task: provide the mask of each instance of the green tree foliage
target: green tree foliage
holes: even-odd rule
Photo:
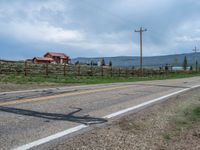
[[[183,69],[186,70],[188,66],[188,63],[186,55],[184,58],[183,65]]]
[[[80,63],[81,62],[77,61],[76,60],[75,65],[79,65]]]
[[[112,61],[109,61],[109,66],[112,67]]]
[[[103,57],[101,60],[101,66],[105,66],[105,61]]]
[[[198,71],[198,61],[196,59],[196,71]]]
[[[92,60],[91,59],[90,65],[93,66],[94,65],[94,61]]]

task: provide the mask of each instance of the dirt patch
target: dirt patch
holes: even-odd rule
[[[48,149],[55,149],[86,150],[90,149],[95,150],[120,150],[124,149],[129,150],[137,149],[140,150],[144,149],[163,150],[200,150],[200,122],[199,118],[193,118],[193,109],[198,106],[200,106],[200,88],[170,99],[163,103],[157,104],[139,112],[131,114],[118,120],[104,126],[98,127],[94,127],[94,129],[86,133],[74,137],[62,142],[57,145],[52,146]]]

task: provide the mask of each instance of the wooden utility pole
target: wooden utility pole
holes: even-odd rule
[[[198,50],[199,51],[195,45],[195,48],[193,50],[195,54],[195,63],[196,73],[198,69],[197,54]]]
[[[135,32],[139,32],[140,34],[140,69],[142,72],[143,75],[143,62],[142,57],[143,59],[142,50],[142,45],[143,47],[142,43],[143,44],[142,38],[143,32],[146,32],[147,30],[148,29],[143,29],[142,26],[139,30],[135,30]]]

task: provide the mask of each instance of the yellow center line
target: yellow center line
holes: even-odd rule
[[[12,101],[6,102],[0,102],[0,106],[7,105],[19,104],[24,103],[39,101],[50,100],[63,97],[70,96],[76,96],[84,94],[90,94],[98,92],[102,92],[111,91],[115,90],[120,89],[130,88],[132,86],[130,85],[128,86],[124,86],[116,87],[106,88],[102,89],[90,90],[78,92],[67,93],[56,95],[41,97],[27,99],[19,100]]]

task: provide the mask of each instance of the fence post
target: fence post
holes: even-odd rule
[[[79,63],[78,65],[77,74],[77,76],[80,76],[80,71],[81,67]]]
[[[66,63],[64,63],[64,76],[66,76]]]
[[[112,78],[113,74],[113,70],[112,65],[110,69],[112,70],[110,70],[111,76]]]
[[[104,76],[103,65],[101,68],[101,76]]]
[[[46,76],[48,76],[48,63],[46,63]]]
[[[126,68],[126,77],[128,77],[128,68]]]
[[[1,68],[2,67],[1,64],[2,64],[0,60],[0,75],[2,73]]]
[[[24,64],[24,75],[27,76],[27,61],[25,61]]]
[[[91,69],[90,67],[91,72],[91,76],[93,76],[93,66],[91,64]]]
[[[121,69],[119,67],[119,72],[118,73],[120,78],[121,74],[120,76],[121,72]]]
[[[132,69],[132,76],[134,76],[134,73],[135,75],[134,69]]]

